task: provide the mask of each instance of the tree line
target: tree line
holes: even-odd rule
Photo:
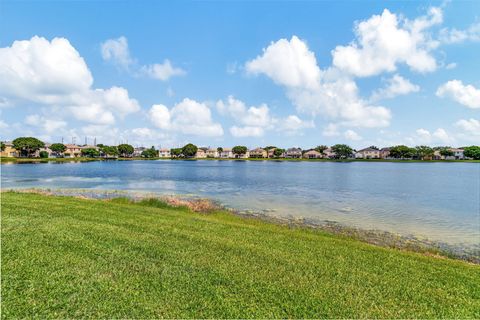
[[[93,147],[82,148],[80,152],[82,156],[92,158],[103,156],[104,157],[131,157],[135,150],[133,146],[128,144],[121,144],[117,146],[112,146],[101,144],[99,144]],[[38,139],[33,137],[19,137],[12,141],[12,147],[18,151],[21,157],[33,157],[37,151],[45,147],[45,143]],[[59,143],[54,143],[48,146],[48,147],[56,157],[62,157],[66,155],[67,147],[65,144]],[[149,158],[157,157],[158,153],[153,146],[149,149],[147,149],[142,152],[141,156]],[[47,158],[49,155],[47,151],[43,150],[38,153],[41,158]],[[1,151],[5,151],[5,143],[1,141]]]
[[[432,159],[436,150],[441,155],[445,157],[454,156],[454,152],[448,146],[440,147],[418,146],[413,148],[405,145],[399,145],[389,148],[389,157],[397,159],[409,159],[413,158],[426,160],[427,159]],[[95,147],[82,148],[80,152],[82,156],[92,158],[103,156],[104,157],[132,157],[135,151],[134,146],[127,144],[121,144],[117,146],[111,146],[99,144]],[[45,147],[45,143],[34,137],[19,137],[12,141],[12,146],[19,152],[21,157],[33,157],[37,151]],[[199,148],[191,142],[182,147],[169,149],[171,157],[181,157],[190,158],[195,157]],[[346,144],[336,144],[330,148],[334,158],[343,159],[354,157],[355,150]],[[480,160],[480,146],[463,147],[465,157]],[[58,157],[64,156],[67,149],[66,145],[59,143],[53,143],[49,147],[53,154]],[[273,157],[278,158],[282,157],[287,150],[273,146],[268,146],[261,148],[268,152],[273,149]],[[141,152],[140,156],[146,158],[153,158],[158,157],[158,152],[153,145],[152,147]],[[232,153],[236,155],[243,155],[247,153],[248,147],[239,145],[232,148]],[[329,148],[325,145],[320,145],[312,149],[302,150],[303,153],[312,150],[322,153]],[[45,158],[49,156],[48,152],[41,150],[39,156]],[[1,150],[5,151],[5,144],[1,141]],[[218,147],[216,152],[222,152],[224,148]],[[375,146],[370,146],[371,149],[380,150]]]

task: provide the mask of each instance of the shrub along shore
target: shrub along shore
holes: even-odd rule
[[[98,200],[9,192],[2,195],[2,311],[3,317],[78,318],[83,317],[106,318],[426,318],[480,318],[480,266],[461,261],[370,245],[353,239],[316,230],[288,227],[255,219],[245,219],[220,210],[199,214],[184,206],[176,208],[162,202],[147,200],[136,202],[124,199]]]

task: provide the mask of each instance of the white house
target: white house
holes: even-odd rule
[[[144,147],[137,147],[133,149],[135,150],[134,151],[133,156],[136,157],[141,157],[142,152],[148,149]]]
[[[369,147],[360,150],[355,153],[355,158],[366,159],[377,159],[381,158],[381,151],[377,149]]]
[[[216,150],[218,149],[210,148],[205,151],[207,159],[208,158],[218,158],[219,156],[219,152]]]
[[[207,157],[205,149],[201,148],[198,148],[196,153],[195,158],[205,158]]]
[[[219,157],[222,158],[234,158],[234,156],[231,148],[225,148],[219,153]]]
[[[453,156],[455,160],[461,160],[465,159],[464,152],[464,150],[460,148],[450,148],[449,150],[453,152],[454,153]],[[449,158],[448,156],[447,159]]]
[[[323,155],[319,152],[315,150],[310,150],[308,151],[307,151],[303,154],[303,158],[308,159],[316,159],[323,158]]]
[[[323,152],[327,158],[334,158],[336,154],[335,155],[335,151],[334,153],[330,147],[326,149]]]
[[[160,149],[159,150],[159,157],[162,158],[170,158],[171,156],[171,154],[170,149],[162,148]]]

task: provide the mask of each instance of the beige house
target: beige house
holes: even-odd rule
[[[380,150],[369,147],[360,150],[355,153],[355,158],[366,159],[377,159],[381,158],[381,152]]]
[[[268,150],[267,153],[267,157],[270,158],[274,158],[275,156],[274,151],[275,153],[276,148],[272,148]]]
[[[40,152],[47,152],[49,159],[52,156],[53,152],[49,147],[50,147],[50,144],[45,144],[45,147],[41,148],[34,153],[34,157],[40,157]]]
[[[81,155],[81,153],[82,147],[75,144],[66,144],[66,149],[64,152],[64,156],[68,158],[68,157],[73,158],[82,156]]]
[[[449,150],[454,153],[453,158],[453,159],[457,160],[461,160],[465,159],[464,153],[464,149],[458,148],[450,148]]]
[[[135,147],[134,150],[133,157],[140,157],[143,151],[147,150],[147,148],[143,147]]]
[[[330,158],[334,158],[336,156],[335,151],[334,153],[330,147],[328,148],[323,151],[323,154],[326,156],[324,157]]]
[[[19,152],[14,148],[13,149],[13,144],[10,142],[4,142],[5,146],[5,147],[4,151],[1,151],[0,154],[1,157],[17,157],[19,156]]]
[[[440,150],[435,150],[433,156],[433,160],[445,160],[446,158],[446,157],[440,154]]]
[[[231,148],[225,148],[219,153],[219,157],[222,158],[234,158],[234,156]]]
[[[207,157],[206,152],[204,149],[200,148],[198,148],[195,156],[197,158],[205,158]]]
[[[310,151],[306,151],[303,155],[303,158],[310,159],[316,159],[323,158],[323,155],[319,152],[315,150],[308,150]]]
[[[389,147],[385,147],[385,148],[380,149],[380,157],[383,159],[389,158],[390,154],[390,149]]]
[[[288,158],[301,158],[302,156],[302,149],[298,148],[289,148],[284,152],[283,157]]]
[[[268,156],[268,154],[266,150],[262,148],[255,148],[257,149],[250,150],[249,155],[252,158],[267,158]]]
[[[207,159],[208,158],[215,158],[219,157],[219,152],[216,150],[218,149],[210,148],[205,151]]]
[[[158,154],[159,152],[159,157],[162,158],[170,158],[171,156],[171,154],[170,149],[162,148],[163,149],[159,149]]]
[[[245,159],[250,157],[250,153],[247,149],[246,153],[240,154],[233,154],[232,152],[233,157],[237,159]]]

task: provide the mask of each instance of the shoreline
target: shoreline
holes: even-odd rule
[[[292,215],[288,217],[271,214],[268,209],[260,211],[240,210],[225,206],[220,202],[194,195],[178,195],[174,194],[162,195],[151,192],[120,190],[67,189],[30,188],[26,189],[3,189],[1,193],[7,192],[30,193],[52,196],[58,196],[105,201],[118,201],[123,199],[135,203],[142,201],[157,201],[176,208],[187,208],[192,211],[201,213],[224,212],[247,219],[254,219],[286,227],[320,231],[342,238],[353,239],[379,247],[390,248],[404,251],[415,252],[426,255],[463,261],[475,264],[480,264],[480,245],[469,247],[431,240],[418,235],[403,235],[379,229],[364,229],[346,225],[336,221],[301,217]]]
[[[31,163],[45,163],[56,162],[60,163],[69,162],[83,162],[106,161],[135,161],[139,160],[146,161],[167,160],[176,161],[252,161],[289,162],[363,162],[376,163],[380,162],[403,163],[480,163],[480,160],[426,160],[404,159],[315,159],[277,158],[163,158],[159,157],[153,158],[141,158],[143,157],[125,158],[110,159],[102,158],[86,158],[82,157],[72,158],[22,158],[2,157],[0,160],[0,164]]]

